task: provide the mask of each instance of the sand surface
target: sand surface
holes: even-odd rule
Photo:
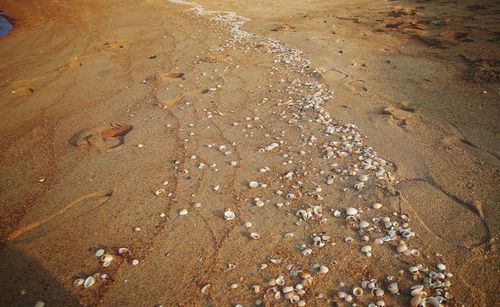
[[[500,231],[499,188],[500,122],[499,4],[494,1],[383,1],[379,0],[295,1],[158,1],[1,1],[0,8],[16,23],[13,31],[0,39],[0,294],[0,306],[32,306],[39,301],[49,306],[292,305],[291,299],[306,305],[410,306],[412,286],[423,284],[428,306],[439,301],[444,306],[494,306],[500,301],[498,239]],[[105,265],[94,253],[103,248],[112,260]],[[92,276],[96,282],[87,288],[74,282]],[[363,289],[363,296],[352,295],[354,287]],[[348,218],[347,207],[358,211]],[[376,298],[377,288],[386,292]],[[364,251],[371,246],[370,258]],[[286,295],[288,285],[295,288]]]

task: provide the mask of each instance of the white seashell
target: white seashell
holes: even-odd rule
[[[311,255],[312,253],[312,249],[308,248],[306,250],[305,248],[302,252],[302,255],[307,256],[307,255]]]
[[[365,228],[369,226],[369,222],[363,220],[363,221],[360,222],[359,225],[360,228]]]
[[[130,250],[129,249],[125,247],[120,247],[122,248],[118,248],[118,252],[119,254],[126,253]]]
[[[297,305],[297,306],[302,307],[306,305],[306,302],[302,300],[298,302]]]
[[[295,304],[299,302],[300,300],[300,296],[298,295],[293,295],[290,300],[291,302]]]
[[[73,286],[80,286],[84,284],[85,280],[83,279],[76,279],[73,284],[75,285]]]
[[[372,207],[374,208],[372,209],[378,209],[382,208],[382,204],[380,203],[374,203]]]
[[[260,269],[263,270],[267,268],[269,266],[267,264],[263,263],[262,265],[261,263]]]
[[[411,255],[412,255],[416,257],[420,256],[420,252],[416,249],[413,249],[410,251]]]
[[[132,260],[132,265],[136,266],[137,265],[139,264],[139,260],[135,259]]]
[[[313,209],[314,214],[319,215],[322,211],[322,206],[314,206]]]
[[[231,284],[230,288],[233,289],[234,289],[238,288],[238,284],[234,283],[232,284]]]
[[[88,288],[95,284],[95,280],[93,276],[90,276],[86,278],[84,282],[84,288]]]
[[[354,294],[352,295],[359,296],[363,295],[364,292],[362,288],[356,287],[355,287],[352,292]]]
[[[259,183],[255,181],[250,181],[249,183],[249,187],[252,188],[257,188],[259,185]]]
[[[398,288],[398,284],[396,283],[392,283],[388,286],[387,290],[392,293],[394,293],[392,294],[398,293],[399,289]]]
[[[273,258],[269,260],[274,264],[280,264],[282,261],[282,259],[277,259]]]
[[[244,223],[244,227],[249,228],[253,226],[254,225],[250,222],[248,221]]]
[[[419,268],[417,266],[413,266],[409,268],[409,272],[412,274],[417,274],[419,272]]]
[[[187,209],[183,209],[179,211],[179,215],[182,216],[186,216],[188,214],[188,210]]]
[[[108,267],[111,263],[111,261],[105,261],[103,262],[102,263],[103,268],[104,267]]]
[[[162,196],[166,194],[166,190],[162,188],[160,189],[156,191],[155,190],[155,195],[158,196]]]
[[[281,275],[277,277],[276,282],[277,285],[283,286],[285,282],[284,280],[284,276]]]
[[[250,238],[252,238],[254,240],[259,240],[261,238],[259,234],[257,233],[250,233]]]
[[[102,262],[111,262],[113,260],[113,256],[111,254],[107,253],[103,255],[102,255],[100,259],[101,259]]]
[[[259,285],[253,285],[252,288],[256,294],[260,292],[260,288],[261,289]]]
[[[346,243],[352,243],[353,242],[353,238],[351,237],[346,237],[345,240]]]
[[[263,207],[265,205],[264,200],[263,202],[260,198],[256,198],[254,199],[256,206],[261,207]]]
[[[282,291],[284,294],[294,291],[294,287],[292,286],[287,286],[283,288]]]
[[[210,285],[211,284],[208,284],[206,285],[201,288],[201,292],[202,294],[206,294],[207,290]]]
[[[329,272],[329,268],[327,266],[321,265],[319,269],[319,272],[323,274],[325,274]]]
[[[372,251],[372,247],[368,245],[366,245],[362,247],[361,250],[363,253],[368,253]]]
[[[359,176],[358,179],[360,182],[365,182],[369,179],[368,175],[364,174],[363,174]]]
[[[193,208],[197,209],[201,207],[201,203],[198,202],[193,204]]]
[[[231,220],[235,218],[235,213],[232,211],[228,209],[228,211],[227,209],[224,213],[224,218],[227,220]]]
[[[335,217],[340,217],[342,213],[340,212],[342,211],[336,210],[335,210],[333,214]]]
[[[382,307],[386,305],[384,301],[380,300],[376,302],[376,305],[380,307]]]
[[[349,216],[357,215],[358,214],[358,210],[352,207],[350,207],[346,209],[346,214]]]
[[[343,299],[347,302],[351,302],[353,299],[352,295],[348,295]]]
[[[41,301],[37,301],[34,305],[34,307],[44,307],[46,305],[45,302]]]
[[[444,264],[440,263],[438,264],[436,265],[438,266],[436,266],[438,270],[442,271],[446,270],[446,266]]]
[[[372,291],[372,292],[376,297],[380,297],[384,296],[384,290],[383,290],[379,288],[374,288]]]
[[[100,257],[104,255],[105,251],[104,249],[99,249],[95,252],[95,256],[98,257]]]
[[[405,242],[401,240],[400,242],[399,240],[399,243],[397,247],[397,251],[400,253],[402,253],[408,250],[407,246]]]

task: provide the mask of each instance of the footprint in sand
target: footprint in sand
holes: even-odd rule
[[[409,181],[401,184],[400,189],[404,197],[409,200],[411,207],[416,213],[420,222],[426,225],[435,235],[452,244],[469,248],[475,246],[481,245],[489,240],[489,233],[481,217],[471,208],[465,207],[468,205],[459,204],[437,188],[426,181]]]
[[[79,131],[72,136],[69,141],[72,145],[77,147],[88,146],[93,147],[99,150],[107,150],[117,148],[125,143],[125,136],[133,129],[133,125],[123,124],[112,124],[108,126],[104,126],[89,130],[90,129],[84,129]]]

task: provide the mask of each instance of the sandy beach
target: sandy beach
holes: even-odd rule
[[[0,9],[15,27],[0,40],[0,306],[496,306],[500,300],[500,258],[498,253],[500,185],[500,6],[497,1],[278,0],[274,1],[155,0],[139,1],[0,1]]]

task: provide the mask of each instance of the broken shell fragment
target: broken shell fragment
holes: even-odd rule
[[[113,256],[111,254],[107,253],[103,255],[102,255],[100,259],[101,259],[102,262],[111,262],[113,260]]]
[[[73,286],[80,286],[84,284],[85,280],[83,279],[76,279],[73,284],[75,285]]]
[[[208,284],[204,286],[201,288],[201,293],[204,294],[205,294],[207,290],[210,285]]]
[[[104,255],[105,251],[104,249],[100,249],[96,251],[95,254],[96,257],[100,257]]]

